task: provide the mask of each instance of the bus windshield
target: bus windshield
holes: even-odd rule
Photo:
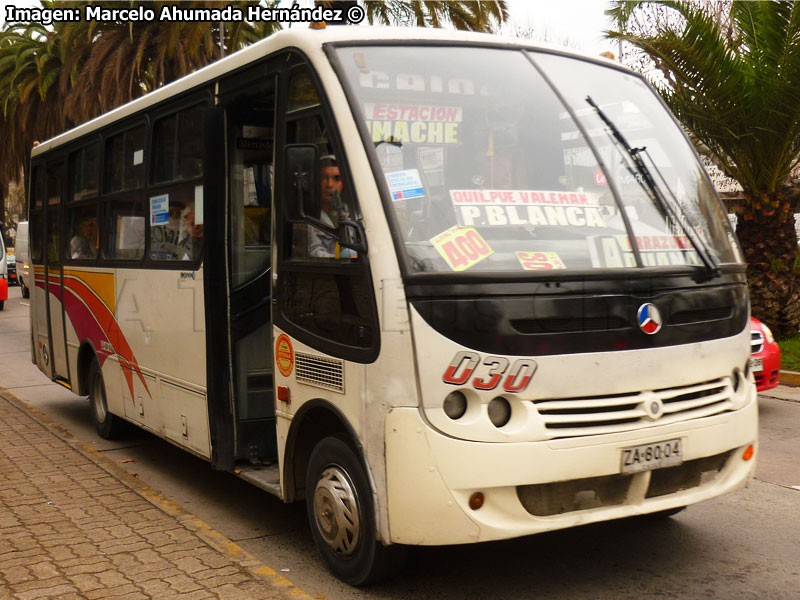
[[[361,120],[362,134],[369,139],[385,182],[408,269],[414,272],[518,272],[569,269],[628,269],[636,267],[693,265],[709,267],[742,261],[738,247],[724,212],[686,138],[651,89],[638,76],[588,61],[540,52],[471,47],[361,46],[339,48],[339,58]]]

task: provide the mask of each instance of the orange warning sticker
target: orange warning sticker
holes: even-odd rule
[[[292,373],[294,362],[294,351],[289,337],[285,334],[280,334],[276,341],[275,348],[275,357],[278,370],[283,377],[288,377]]]

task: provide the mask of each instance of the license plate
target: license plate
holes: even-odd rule
[[[750,357],[750,369],[754,372],[761,372],[763,369],[763,357]]]
[[[622,449],[621,462],[621,470],[622,474],[633,473],[678,465],[682,463],[682,446],[681,439],[673,439],[655,443],[645,444]]]

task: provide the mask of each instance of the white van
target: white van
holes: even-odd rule
[[[32,280],[31,273],[31,267],[29,257],[28,221],[18,223],[15,245],[17,280],[20,286],[23,298],[28,298],[30,294],[30,290],[29,285]]]

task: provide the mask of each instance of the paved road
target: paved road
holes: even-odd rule
[[[760,398],[761,446],[756,478],[749,488],[693,507],[667,521],[632,520],[602,524],[510,541],[472,546],[416,549],[402,578],[360,591],[341,584],[325,572],[312,545],[302,504],[286,505],[230,475],[211,471],[204,462],[140,431],[125,440],[113,443],[98,439],[89,425],[87,402],[44,380],[29,363],[24,305],[10,301],[0,319],[0,385],[13,385],[14,393],[46,413],[115,462],[235,542],[265,564],[285,576],[311,596],[332,600],[357,598],[418,599],[515,599],[520,598],[594,600],[661,598],[678,599],[770,600],[800,599],[800,563],[797,559],[800,535],[800,483],[797,454],[800,449],[800,390],[780,387]]]

